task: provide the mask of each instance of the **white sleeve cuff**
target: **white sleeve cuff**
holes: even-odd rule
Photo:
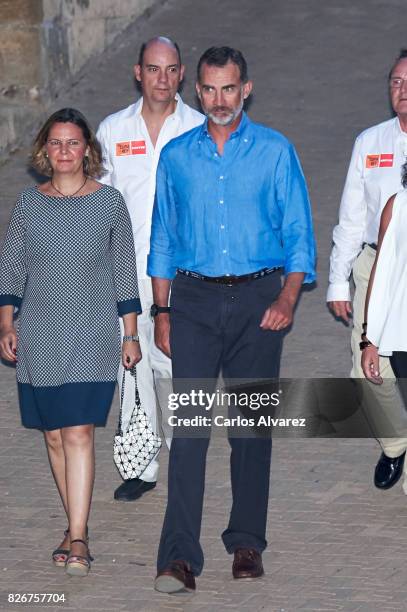
[[[350,292],[349,282],[345,282],[343,283],[330,283],[328,288],[327,295],[327,302],[336,301],[351,301]]]

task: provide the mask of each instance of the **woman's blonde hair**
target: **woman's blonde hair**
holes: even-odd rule
[[[52,114],[43,125],[34,141],[32,152],[30,158],[30,162],[33,168],[42,175],[48,176],[52,176],[52,168],[45,152],[45,147],[51,128],[56,123],[72,123],[80,128],[85,139],[88,151],[83,161],[83,169],[85,174],[90,177],[98,178],[106,172],[103,166],[102,149],[92,129],[83,114],[78,110],[71,108],[64,108]]]

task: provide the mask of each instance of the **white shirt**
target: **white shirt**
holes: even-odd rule
[[[392,218],[385,233],[377,263],[375,277],[369,302],[367,336],[372,343],[378,347],[379,355],[390,356],[393,351],[407,351],[407,278],[406,274],[407,260],[407,242],[406,238],[407,220],[407,190],[405,189],[397,194],[393,204]]]
[[[355,141],[341,202],[339,214],[339,224],[334,228],[333,235],[334,244],[330,259],[330,271],[327,301],[345,300],[350,301],[349,279],[354,261],[361,250],[363,243],[377,243],[381,213],[389,198],[401,189],[401,167],[406,160],[407,152],[407,133],[402,131],[397,117],[372,127],[361,133]]]
[[[175,98],[177,103],[175,112],[166,118],[154,148],[153,146],[142,113],[143,98],[126,108],[105,118],[98,128],[97,137],[102,147],[105,168],[108,172],[100,181],[118,189],[125,199],[132,223],[136,254],[138,279],[147,278],[146,270],[150,239],[151,221],[155,191],[156,171],[161,150],[171,139],[203,123],[205,116],[183,103],[178,93]]]

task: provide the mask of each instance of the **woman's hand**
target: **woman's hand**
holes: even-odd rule
[[[376,346],[371,345],[363,349],[362,353],[361,362],[362,367],[365,377],[371,382],[375,384],[379,385],[383,383],[383,379],[380,375],[378,350]]]
[[[3,329],[0,332],[0,356],[5,360],[10,361],[15,363],[17,360],[16,354],[17,348],[17,335],[13,326],[9,328]]]
[[[123,341],[122,348],[122,361],[124,368],[130,370],[142,359],[142,355],[139,342],[133,341]]]

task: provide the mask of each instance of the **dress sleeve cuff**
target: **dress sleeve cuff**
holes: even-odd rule
[[[15,306],[18,310],[20,308],[22,300],[23,299],[15,295],[7,294],[1,294],[0,297],[0,306],[11,305]]]
[[[118,313],[122,318],[122,316],[132,312],[135,312],[140,315],[142,311],[141,307],[141,303],[139,298],[132,298],[134,299],[124,300],[117,303]]]

